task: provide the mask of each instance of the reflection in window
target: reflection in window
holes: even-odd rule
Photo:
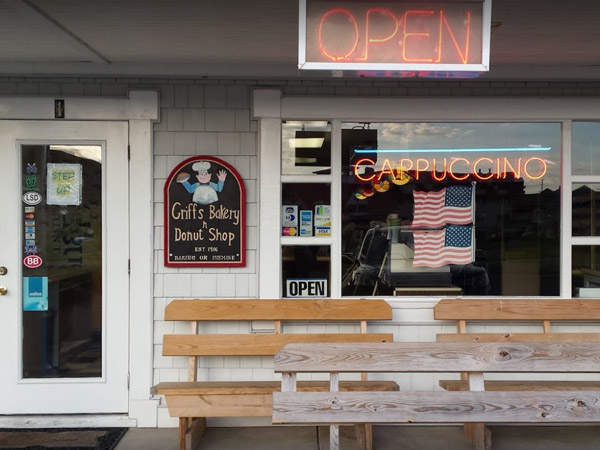
[[[596,236],[600,235],[600,185],[591,183],[589,184],[574,184],[572,195],[572,236]]]
[[[600,175],[600,122],[573,122],[572,131],[572,175]]]
[[[362,124],[348,123],[342,131],[342,157],[343,179],[342,195],[343,231],[342,242],[344,259],[342,291],[344,295],[559,295],[560,161],[561,128],[559,123],[390,123]]]
[[[327,174],[331,173],[331,128],[329,123],[325,121],[287,121],[282,123],[282,174],[287,175],[318,174]]]
[[[600,297],[600,247],[596,246],[574,246],[572,252],[572,295],[575,297]]]

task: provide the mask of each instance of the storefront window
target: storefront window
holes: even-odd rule
[[[282,246],[282,262],[283,282],[282,291],[284,297],[330,297],[330,246],[322,246],[293,245],[295,246]]]
[[[282,221],[281,226],[282,232],[282,236],[303,237],[319,236],[323,237],[331,235],[330,183],[283,183],[282,188]]]
[[[573,122],[572,131],[572,175],[600,175],[600,123],[596,122]]]
[[[560,208],[560,171],[561,127],[558,123],[344,123],[342,131],[342,211],[343,295],[430,295],[559,296]]]
[[[600,296],[600,246],[574,246],[572,253],[572,272],[573,276],[572,283],[572,293],[574,297],[594,297],[596,298]]]
[[[330,174],[331,170],[331,131],[330,124],[326,121],[285,121],[282,125],[282,175]]]
[[[595,183],[589,183],[587,184],[573,184],[572,199],[572,236],[600,236],[600,185]]]

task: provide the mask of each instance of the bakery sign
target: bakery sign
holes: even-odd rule
[[[358,0],[300,0],[299,43],[299,69],[357,71],[361,74],[406,75],[415,71],[414,76],[431,73],[482,72],[489,70],[489,57],[491,22],[491,0],[382,0],[376,1]]]
[[[164,266],[179,267],[234,267],[245,266],[245,191],[243,181],[237,171],[226,162],[212,156],[195,156],[182,162],[170,172],[164,187]]]

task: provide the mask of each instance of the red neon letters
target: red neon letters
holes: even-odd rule
[[[356,162],[354,169],[354,174],[357,179],[364,182],[369,182],[375,179],[378,181],[387,176],[394,180],[401,178],[403,173],[410,171],[415,180],[419,180],[422,173],[430,172],[432,179],[443,182],[447,177],[459,181],[467,180],[471,175],[482,181],[493,179],[506,179],[509,173],[516,178],[524,178],[532,180],[539,180],[547,173],[547,164],[544,159],[537,157],[518,158],[512,159],[505,157],[490,158],[486,157],[481,157],[472,161],[462,157],[456,157],[449,160],[445,158],[440,160],[420,158],[415,160],[404,158],[399,160],[394,164],[388,159],[383,160],[381,169],[377,172],[370,172],[368,176],[358,173],[359,167],[367,165],[376,165],[371,158],[364,158]]]
[[[473,3],[452,2],[443,8],[414,8],[415,4],[396,2],[391,2],[390,6],[367,8],[356,5],[331,9],[312,14],[307,21],[307,60],[329,62],[379,63],[474,64],[481,63],[481,13]]]

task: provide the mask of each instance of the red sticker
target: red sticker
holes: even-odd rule
[[[43,262],[42,258],[37,255],[27,255],[23,260],[24,265],[28,268],[37,268],[41,266]]]

